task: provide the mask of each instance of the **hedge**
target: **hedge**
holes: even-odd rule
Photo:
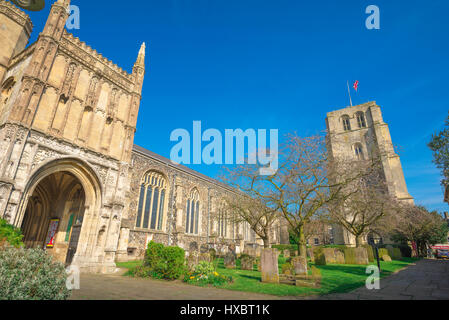
[[[293,252],[298,250],[298,246],[293,244],[287,245],[283,244],[285,245],[280,244],[282,245],[272,245],[272,248],[278,249],[282,254],[284,250],[290,250],[290,252]]]

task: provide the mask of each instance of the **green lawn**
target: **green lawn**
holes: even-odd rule
[[[270,284],[260,282],[261,274],[257,271],[251,271],[239,270],[240,263],[237,259],[237,269],[225,269],[223,263],[223,259],[219,259],[218,262],[217,272],[221,274],[233,277],[233,283],[226,284],[220,287],[225,289],[259,293],[263,293],[280,296],[320,295],[335,293],[341,293],[351,291],[359,287],[364,286],[368,275],[366,272],[366,266],[356,265],[336,265],[316,266],[322,272],[322,283],[321,288],[306,288],[283,284]],[[381,266],[382,272],[381,277],[387,276],[398,270],[418,260],[410,258],[404,258],[401,261],[381,262]],[[130,268],[141,264],[141,261],[132,261],[134,262],[117,263],[117,266],[123,268]],[[286,260],[281,256],[279,259],[279,266]]]

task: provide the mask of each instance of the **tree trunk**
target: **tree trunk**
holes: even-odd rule
[[[298,234],[299,242],[298,240],[299,255],[303,258],[307,260],[307,244],[304,232],[304,226],[300,226],[298,230]]]
[[[361,247],[362,245],[362,237],[360,235],[356,235],[355,238],[356,243],[356,247]]]
[[[264,248],[270,248],[270,243],[269,238],[263,238]]]

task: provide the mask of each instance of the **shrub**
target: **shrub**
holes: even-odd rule
[[[232,277],[228,277],[223,275],[218,274],[215,270],[215,266],[212,262],[202,261],[194,267],[194,273],[185,273],[184,277],[184,281],[188,283],[202,286],[207,285],[219,286],[224,284],[228,282],[232,282]]]
[[[67,289],[66,283],[67,279],[67,274],[63,264],[57,262],[53,262],[53,257],[49,255],[43,250],[39,249],[10,248],[6,248],[0,251],[0,300],[65,300],[70,297],[71,291]]]
[[[15,247],[18,247],[23,246],[22,240],[23,236],[20,229],[17,228],[9,224],[4,220],[0,218],[0,243],[5,241],[11,245]]]
[[[199,264],[194,267],[194,273],[197,274],[204,274],[209,275],[214,273],[215,271],[215,267],[213,263],[205,261],[200,261]]]
[[[150,268],[155,268],[160,261],[162,257],[162,253],[164,249],[164,245],[153,241],[150,241],[150,242],[145,253],[144,264],[144,266],[148,266]]]
[[[272,245],[272,248],[278,249],[282,254],[284,250],[290,250],[290,252],[294,252],[294,251],[298,250],[298,246],[294,244],[287,245],[283,244],[285,245],[280,244],[282,245]]]
[[[362,247],[366,248],[368,256],[368,258],[369,262],[373,262],[375,261],[375,257],[373,247],[370,245],[365,245]]]
[[[185,252],[182,248],[176,247],[166,247],[162,244],[151,241],[148,245],[148,247],[146,251],[144,265],[148,269],[138,269],[135,271],[137,275],[147,275],[159,279],[167,279],[172,280],[180,278],[185,271]]]
[[[356,264],[356,259],[355,248],[347,247],[345,249],[344,247],[345,264]]]

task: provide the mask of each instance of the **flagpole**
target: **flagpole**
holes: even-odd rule
[[[349,83],[349,81],[347,81],[348,92],[350,100],[350,104],[351,108],[353,105],[352,104],[352,100],[350,92]]]

